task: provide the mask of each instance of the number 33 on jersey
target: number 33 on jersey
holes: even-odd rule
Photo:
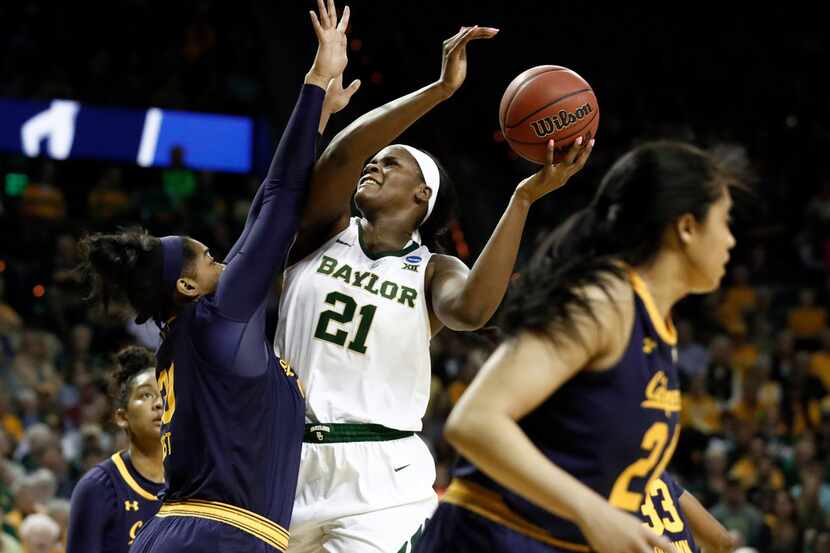
[[[413,242],[400,251],[370,254],[363,248],[358,219],[353,217],[348,228],[330,240],[319,249],[285,271],[275,347],[278,356],[290,361],[306,388],[307,417],[312,421],[337,422],[370,422],[401,430],[419,431],[429,396],[430,374],[429,342],[430,328],[425,292],[425,273],[431,254],[426,247]]]

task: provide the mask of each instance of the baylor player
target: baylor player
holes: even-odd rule
[[[445,42],[441,79],[430,85],[363,115],[334,138],[315,167],[308,205],[285,273],[275,347],[278,355],[294,364],[306,390],[306,431],[289,548],[290,552],[395,552],[409,548],[438,503],[434,492],[435,466],[427,447],[417,436],[427,404],[431,377],[429,341],[444,325],[454,330],[478,329],[488,321],[502,300],[511,276],[528,211],[533,202],[561,186],[586,164],[593,141],[583,137],[570,149],[567,162],[555,167],[551,165],[520,183],[486,247],[471,271],[457,258],[436,253],[436,236],[445,229],[450,217],[451,184],[437,162],[427,152],[405,145],[387,145],[410,125],[462,85],[466,71],[466,45],[470,40],[494,37],[496,30],[470,27]],[[350,218],[351,194],[362,216]]]

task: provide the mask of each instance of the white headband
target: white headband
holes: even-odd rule
[[[423,224],[430,216],[434,208],[438,195],[440,184],[440,173],[437,165],[433,159],[425,153],[413,147],[401,144],[396,144],[410,153],[417,163],[423,176],[425,184],[432,192],[428,201],[427,212],[420,224]]]

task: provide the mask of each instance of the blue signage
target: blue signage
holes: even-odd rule
[[[91,158],[135,163],[144,167],[169,166],[173,147],[179,147],[183,150],[185,166],[195,169],[235,172],[250,172],[252,168],[253,136],[253,121],[246,117],[199,113],[151,108],[145,111],[84,105],[71,100],[27,101],[0,99],[0,150],[19,153],[32,157],[44,155],[54,159]]]

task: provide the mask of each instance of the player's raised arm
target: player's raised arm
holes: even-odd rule
[[[472,40],[492,38],[497,33],[497,29],[474,26],[464,28],[443,43],[442,68],[440,78],[427,86],[375,109],[358,118],[335,137],[320,157],[314,169],[309,200],[303,213],[299,237],[292,258],[302,257],[304,253],[318,246],[330,236],[343,228],[348,218],[350,198],[355,189],[366,159],[391,142],[416,121],[438,104],[447,99],[460,87],[467,74],[466,46]]]
[[[350,15],[349,6],[345,7],[341,21],[337,23],[333,0],[329,0],[328,8],[322,1],[318,1],[319,17],[313,11],[309,12],[311,23],[318,40],[318,50],[313,64],[305,79],[305,85],[314,85],[327,91],[322,106],[322,110],[319,116],[318,128],[321,134],[331,114],[343,108],[359,85],[354,83],[345,91],[334,83],[342,83],[342,73],[347,63],[345,30],[348,26]],[[269,169],[269,176],[260,186],[251,204],[243,231],[225,258],[224,263],[230,263],[245,243],[253,225],[259,216],[262,206],[264,190],[268,187],[276,159],[276,154]],[[335,78],[329,78],[325,73],[331,70],[337,70],[341,65],[343,69]],[[300,100],[292,116],[292,122],[299,106]],[[283,136],[287,135],[288,126]]]
[[[243,244],[234,247],[229,263],[218,285],[217,302],[222,313],[236,320],[246,320],[260,305],[268,290],[275,273],[284,263],[287,252],[296,231],[299,213],[315,155],[317,131],[326,87],[331,80],[342,74],[347,63],[345,31],[349,17],[349,7],[345,8],[341,20],[337,23],[332,0],[327,8],[320,2],[320,17],[310,11],[311,22],[318,40],[318,49],[291,117],[284,131],[265,180],[257,197],[260,209],[250,211],[254,221],[247,224]]]
[[[585,165],[593,147],[593,139],[585,142],[580,138],[569,150],[565,159],[560,163],[554,164],[554,140],[549,141],[547,153],[548,159],[542,170],[522,181],[518,186],[505,212],[471,271],[459,259],[448,256],[435,256],[430,265],[430,290],[434,316],[432,322],[433,334],[443,325],[455,330],[471,330],[481,328],[493,315],[504,297],[515,263],[529,209],[534,202],[550,192],[561,187]]]

